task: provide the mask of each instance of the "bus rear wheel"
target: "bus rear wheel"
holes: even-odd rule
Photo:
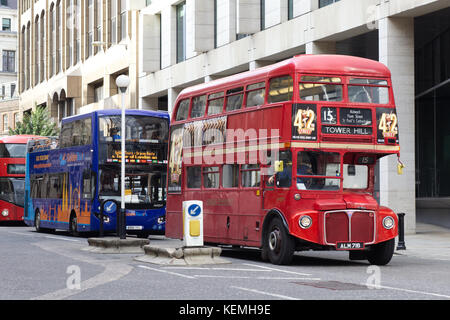
[[[380,243],[373,246],[370,249],[367,253],[367,258],[370,263],[374,265],[385,265],[389,263],[393,255],[395,246],[395,239],[392,239],[385,242]]]
[[[295,249],[295,242],[291,235],[287,231],[279,217],[275,217],[270,221],[267,234],[266,232],[265,249],[268,257],[271,263],[278,265],[282,265],[289,264],[292,260]]]

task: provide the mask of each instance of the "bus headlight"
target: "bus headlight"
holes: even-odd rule
[[[383,222],[383,227],[386,229],[390,230],[391,229],[395,226],[395,223],[393,218],[389,216],[388,216],[384,218],[382,224]]]
[[[159,218],[158,216],[157,223],[160,224],[161,224],[165,222],[165,217],[164,216],[160,216]]]
[[[9,213],[8,209],[4,209],[2,212],[2,216],[6,217],[10,214]]]
[[[308,229],[312,224],[312,218],[310,216],[306,215],[304,216],[302,216],[299,220],[299,226],[304,229]]]

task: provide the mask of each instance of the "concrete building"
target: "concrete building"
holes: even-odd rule
[[[18,25],[17,0],[2,0],[0,3],[0,20],[1,24],[0,31],[0,52],[1,56],[0,79],[0,136],[8,133],[8,127],[14,128],[19,115],[19,109],[17,87],[17,57]]]
[[[139,59],[138,64],[139,86],[139,108],[171,110],[178,93],[186,87],[270,64],[302,53],[311,54],[330,53],[354,55],[381,61],[391,69],[400,127],[401,159],[406,168],[402,176],[396,175],[396,157],[385,158],[380,162],[377,182],[380,202],[398,212],[406,212],[406,232],[414,232],[416,219],[443,225],[450,227],[450,127],[446,124],[450,115],[450,2],[446,0],[184,0],[154,0],[139,12]]]
[[[107,108],[119,108],[121,102],[115,80],[121,74],[129,75],[131,82],[128,90],[125,104],[127,108],[138,108],[138,51],[137,34],[139,10],[147,4],[144,0],[19,0],[19,77],[20,107],[22,113],[38,106],[47,106],[53,118],[59,120],[66,116]]]

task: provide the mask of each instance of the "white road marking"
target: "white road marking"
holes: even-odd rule
[[[172,272],[165,270],[158,269],[149,267],[148,266],[138,265],[138,267],[145,269],[169,274],[174,275],[181,277],[192,279],[196,279],[195,278],[194,276],[190,276],[178,273]]]
[[[231,286],[231,288],[233,288],[259,294],[266,295],[282,299],[291,300],[301,300],[301,299],[283,295],[267,292],[254,289],[245,288],[243,287]]]
[[[72,239],[62,237],[52,236],[43,236],[46,238],[60,240],[74,242],[79,242],[82,240]]]
[[[258,265],[252,264],[243,264],[245,265],[262,268],[265,269],[278,272],[282,272],[286,273],[299,275],[304,276],[311,276],[311,274],[295,272],[293,271],[286,270],[274,268],[269,267],[265,266]]]
[[[76,295],[88,290],[120,279],[130,273],[134,268],[128,264],[111,262],[111,261],[104,260],[99,261],[94,258],[73,252],[67,251],[67,246],[63,245],[60,243],[56,245],[54,243],[50,245],[47,243],[34,243],[32,244],[44,250],[52,252],[65,257],[86,263],[103,267],[104,271],[80,283],[80,289],[74,289],[66,288],[62,289],[32,298],[32,300],[58,300],[67,298],[71,296]]]
[[[448,295],[433,293],[415,290],[400,288],[386,286],[380,285],[372,285],[365,283],[361,285],[365,285],[370,289],[387,289],[392,290],[401,291],[409,293],[421,294],[425,295],[434,296],[436,297],[450,299],[450,295]]]
[[[203,278],[216,278],[237,279],[247,279],[268,280],[287,280],[308,281],[319,281],[322,279],[320,278],[309,278],[289,277],[266,277],[258,276],[260,277],[240,276],[231,276],[211,275],[194,275],[194,277]]]
[[[162,268],[169,269],[194,270],[209,270],[228,271],[239,271],[258,272],[271,272],[271,270],[258,269],[240,268],[231,268],[211,267],[200,267],[174,266],[170,266]]]

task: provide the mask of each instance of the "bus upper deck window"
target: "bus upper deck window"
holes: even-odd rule
[[[208,115],[213,115],[222,113],[224,102],[224,92],[219,92],[211,94],[208,97]]]
[[[342,83],[341,78],[337,77],[317,76],[302,76],[299,86],[300,99],[307,101],[343,101],[343,85],[339,83]]]
[[[240,87],[228,90],[227,91],[227,96],[226,111],[231,111],[241,109],[243,100],[244,93],[243,92],[243,87]]]
[[[179,104],[179,105],[176,116],[176,121],[184,120],[187,119],[189,110],[189,99],[183,99]]]
[[[253,84],[247,86],[246,91],[246,107],[250,107],[263,105],[264,104],[265,94],[265,82],[261,82]]]
[[[293,81],[291,76],[282,76],[284,77],[279,77],[271,79],[270,82],[269,92],[268,99],[268,103],[274,103],[292,100],[293,94]]]
[[[193,98],[192,108],[191,113],[191,118],[196,118],[201,117],[205,115],[206,103],[206,95],[202,95],[204,96],[201,96]]]
[[[386,80],[376,79],[372,79],[354,78],[350,80],[348,88],[349,101],[352,102],[364,103],[383,104],[389,104],[389,92],[388,83]]]

